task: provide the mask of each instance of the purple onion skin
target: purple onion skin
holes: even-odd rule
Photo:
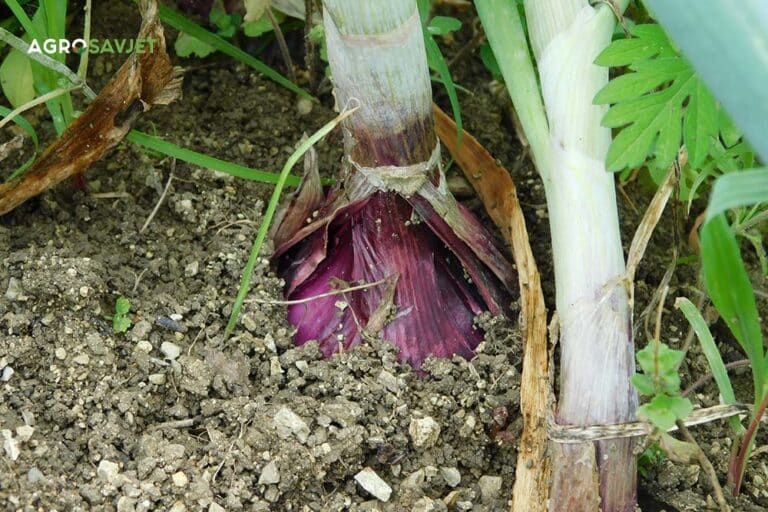
[[[297,329],[294,342],[299,345],[317,339],[321,351],[326,357],[359,344],[369,335],[380,335],[399,349],[399,359],[419,368],[428,356],[445,357],[456,355],[471,358],[484,333],[473,325],[475,316],[487,310],[500,315],[509,299],[505,284],[476,257],[477,249],[462,242],[428,204],[417,203],[418,215],[409,201],[392,192],[378,192],[329,212],[334,196],[332,191],[324,207],[320,208],[327,220],[318,227],[306,229],[296,237],[294,232],[276,237],[279,274],[286,280],[287,299],[292,300],[306,299],[334,290],[332,284],[336,279],[352,284],[376,282],[397,274],[394,296],[394,310],[380,333],[365,332],[368,321],[386,298],[388,287],[384,284],[361,291],[349,292],[290,306],[288,319]],[[294,201],[292,209],[304,219],[313,205]],[[482,226],[475,220],[469,224],[482,230]],[[463,216],[472,216],[468,211],[462,210]]]

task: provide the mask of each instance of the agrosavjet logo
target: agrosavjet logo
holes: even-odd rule
[[[41,42],[33,39],[30,44],[27,53],[42,53],[50,55],[57,54],[81,54],[87,51],[90,54],[110,54],[153,53],[157,44],[157,39],[151,38],[145,39],[141,38],[135,39],[91,39],[87,41],[80,38],[75,40],[61,39],[46,39]]]

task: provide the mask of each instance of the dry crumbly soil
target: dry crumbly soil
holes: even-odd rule
[[[461,359],[428,361],[424,378],[397,362],[393,348],[383,343],[367,345],[324,361],[313,343],[295,349],[283,305],[248,302],[234,336],[225,340],[224,326],[270,188],[177,162],[170,192],[145,232],[140,231],[159,199],[172,163],[127,144],[88,172],[89,192],[78,191],[67,182],[0,219],[0,443],[0,510],[176,510],[417,510],[506,511],[511,493],[521,421],[518,415],[522,344],[515,320],[484,317],[477,320],[488,334],[472,362]],[[188,61],[183,100],[150,114],[139,127],[210,155],[268,170],[279,170],[303,132],[312,132],[333,116],[328,95],[307,114],[294,96],[227,58],[214,57],[206,61]],[[475,93],[462,99],[466,125],[516,176],[550,307],[554,297],[543,189],[513,140],[511,119],[482,65],[472,59],[461,64],[455,78]],[[712,490],[699,468],[663,461],[651,467],[641,483],[641,503],[645,511],[704,510]],[[673,229],[668,225],[656,236],[638,277],[638,315],[643,310],[668,265]],[[94,10],[95,36],[132,37],[139,23],[128,2],[111,2]],[[752,460],[739,510],[764,510],[768,503],[768,456]],[[694,430],[721,475],[725,474],[729,448],[724,424]],[[263,259],[257,267],[251,297],[280,300],[282,284]],[[125,335],[113,332],[111,317],[118,296],[130,299],[132,327]],[[323,171],[331,174],[340,158],[340,138],[335,135],[317,146]],[[111,56],[94,57],[92,84],[101,86],[120,63]],[[685,324],[670,305],[665,331],[673,345],[685,338]],[[688,383],[707,371],[695,347],[684,369]],[[639,213],[621,201],[626,243],[639,220]],[[682,268],[671,282],[678,290],[695,283],[695,269]],[[384,482],[364,490],[354,476],[368,467]],[[716,404],[717,390],[709,384],[695,398],[703,406]],[[640,210],[650,197],[638,184],[629,192]],[[450,55],[470,33],[466,29],[456,42],[444,41]],[[732,344],[724,348],[727,361],[741,358]],[[645,340],[640,318],[637,340]]]

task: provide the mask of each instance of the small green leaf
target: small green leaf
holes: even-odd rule
[[[123,297],[119,297],[116,301],[115,307],[115,311],[117,315],[123,316],[130,312],[130,302],[127,298]]]
[[[113,331],[117,333],[124,333],[130,328],[132,323],[130,319],[124,316],[115,316],[113,319]]]
[[[249,37],[258,37],[274,30],[271,21],[265,16],[263,16],[253,21],[246,21],[243,25],[244,34]]]
[[[18,107],[27,103],[34,99],[36,95],[33,83],[33,78],[32,67],[29,59],[22,53],[17,50],[13,49],[8,54],[0,67],[0,85],[5,96],[14,108]]]
[[[462,25],[461,21],[452,17],[440,16],[436,16],[431,19],[426,29],[433,35],[445,35],[460,29]]]
[[[658,361],[660,373],[665,374],[674,372],[676,374],[685,356],[685,352],[678,350],[672,349],[667,345],[661,342],[658,352]]]
[[[676,419],[674,414],[668,409],[654,404],[657,397],[651,403],[640,406],[637,411],[638,417],[649,421],[658,428],[666,431],[672,428],[675,424]]]
[[[672,428],[677,420],[681,420],[688,416],[692,411],[693,407],[690,401],[686,398],[679,396],[670,396],[665,394],[661,394],[654,397],[651,402],[642,406],[638,410],[638,416],[646,419],[660,429],[666,431]]]
[[[174,44],[174,48],[177,55],[183,58],[187,58],[193,55],[199,58],[204,58],[215,52],[216,50],[206,43],[184,32],[180,32]]]
[[[644,374],[636,373],[630,379],[630,381],[640,394],[647,396],[653,396],[655,393],[655,389],[652,380],[648,376]]]
[[[637,352],[636,355],[637,360],[641,368],[645,374],[651,375],[655,372],[654,351],[652,345],[648,344],[642,349]]]

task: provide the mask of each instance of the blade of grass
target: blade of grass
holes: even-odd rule
[[[28,133],[34,144],[34,152],[30,158],[19,167],[13,171],[6,181],[9,181],[18,176],[31,166],[35,159],[39,150],[39,141],[36,132],[32,126],[22,115],[15,114],[11,120]],[[5,118],[14,112],[4,106],[0,106],[0,112]]]
[[[460,144],[463,132],[463,126],[459,101],[456,87],[454,83],[448,66],[437,44],[431,35],[425,32],[424,37],[429,64],[439,75],[448,95],[454,119],[457,126],[457,143]]]
[[[768,201],[768,169],[756,169],[726,174],[720,177],[713,186],[709,205],[706,217],[711,218],[732,208],[748,206]]]
[[[251,278],[264,241],[279,203],[282,192],[292,169],[302,156],[315,144],[329,133],[345,119],[351,115],[359,107],[355,107],[350,109],[346,109],[301,144],[288,159],[282,170],[263,217],[242,276],[240,285],[225,332],[225,337],[229,336],[235,328],[242,306],[249,291]]]
[[[279,184],[281,176],[275,173],[254,169],[236,164],[187,149],[162,139],[133,129],[125,138],[131,142],[157,152],[197,166],[222,172],[236,177],[264,183]],[[283,185],[296,186],[300,183],[300,178],[286,175]]]
[[[693,328],[698,338],[704,354],[707,360],[723,400],[727,404],[737,404],[736,399],[727,370],[707,324],[696,306],[688,298],[678,297],[674,305],[682,311],[684,315]],[[734,416],[728,420],[734,433],[741,433],[743,429],[738,417]]]
[[[318,100],[308,92],[298,86],[282,75],[259,60],[215,34],[212,33],[191,21],[184,16],[166,6],[161,4],[159,9],[161,20],[176,29],[184,32],[202,41],[225,54],[240,61],[256,70],[287,89],[307,99],[317,102]]]
[[[708,292],[719,312],[751,362],[755,389],[755,407],[761,400],[764,392],[765,372],[763,341],[753,288],[741,256],[737,240],[727,221],[724,213],[720,213],[706,222],[701,231],[701,253],[704,281]]]
[[[16,0],[6,0],[6,3],[27,34],[36,39],[40,39],[39,35],[32,22],[32,21],[21,6]]]

